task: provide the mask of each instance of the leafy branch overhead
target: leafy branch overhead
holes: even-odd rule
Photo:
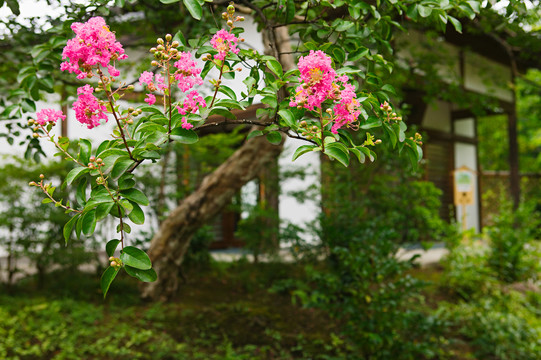
[[[280,1],[276,4],[264,1],[250,2],[242,0],[239,5],[229,4],[220,17],[225,26],[187,41],[181,31],[157,39],[149,52],[152,56],[150,67],[139,75],[138,88],[144,88],[146,105],[126,106],[118,102],[135,89],[135,84],[121,81],[122,63],[129,59],[123,46],[102,17],[94,16],[84,22],[74,22],[70,28],[76,36],[68,40],[60,55],[51,59],[60,63],[60,70],[84,81],[76,90],[77,99],[72,105],[77,121],[92,130],[110,120],[116,125],[111,137],[96,145],[82,138],[78,143],[78,153],[71,153],[69,139],[54,135],[53,126],[66,118],[62,112],[44,108],[27,124],[33,129],[32,140],[46,138],[54,144],[60,156],[74,162],[74,167],[65,178],[65,185],[75,188],[76,200],[71,202],[55,198],[54,184],[45,182],[45,175],[31,185],[38,187],[48,196],[45,200],[73,215],[64,228],[65,242],[69,241],[71,234],[92,236],[100,222],[108,217],[116,218],[118,239],[110,240],[106,247],[110,265],[101,277],[104,296],[120,270],[144,282],[156,281],[157,277],[149,258],[142,250],[127,244],[132,224],[144,224],[148,196],[138,188],[134,173],[143,162],[161,160],[170,143],[193,144],[199,141],[199,130],[219,124],[258,125],[247,137],[265,136],[271,144],[281,144],[285,136],[306,141],[296,150],[293,159],[309,152],[319,152],[345,166],[353,159],[362,163],[376,160],[376,148],[382,144],[408,155],[414,167],[422,158],[421,137],[417,134],[408,137],[406,124],[393,106],[394,87],[384,82],[392,74],[394,66],[390,59],[392,30],[403,28],[396,20],[400,16],[446,24],[456,20],[450,13],[469,16],[477,10],[476,1],[418,1],[412,2],[378,1],[374,4],[362,1],[306,2]],[[250,13],[271,38],[285,25],[298,40],[295,49],[289,53],[277,46],[273,47],[273,55],[263,55],[244,44],[242,23],[246,20],[238,11]],[[181,5],[196,19],[202,19],[206,8],[215,6],[200,1],[184,0]],[[36,48],[32,58],[38,63],[48,58],[48,52],[61,45],[56,39],[52,44]],[[32,77],[41,79],[32,67],[20,72],[21,82],[30,82]],[[297,68],[290,70],[284,61],[291,53],[298,55]],[[255,118],[243,119],[246,109],[257,109]],[[210,85],[210,92],[204,93],[204,84]],[[160,0],[165,5],[179,1]],[[126,5],[124,1],[116,1],[118,6]]]

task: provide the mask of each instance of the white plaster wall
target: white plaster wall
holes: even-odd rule
[[[279,210],[280,218],[299,226],[306,224],[305,228],[310,228],[310,224],[316,221],[320,213],[320,161],[320,152],[313,152],[305,154],[292,162],[292,156],[296,148],[307,143],[301,140],[288,138],[285,143],[284,150],[279,159],[279,165],[281,173],[287,170],[294,170],[305,169],[306,176],[302,179],[298,177],[288,178],[282,181],[280,185]],[[312,242],[316,240],[314,234],[305,234],[304,239]],[[299,200],[291,193],[302,191],[304,198]]]
[[[501,64],[495,62],[473,52],[465,52],[465,76],[464,85],[465,89],[490,96],[505,101],[513,101],[513,93],[510,86],[511,82],[511,73],[510,68]]]
[[[441,101],[436,101],[427,107],[422,123],[424,128],[442,131],[447,133],[451,133],[451,121],[450,112],[451,108],[449,103]]]
[[[471,118],[467,118],[465,119],[455,120],[454,123],[454,131],[456,135],[459,135],[474,138],[476,133],[475,128],[475,119]]]

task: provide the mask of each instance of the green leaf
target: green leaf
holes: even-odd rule
[[[295,117],[290,109],[283,109],[279,111],[278,114],[284,121],[288,127],[292,128],[296,128],[296,124]]]
[[[377,127],[380,127],[382,124],[381,120],[375,117],[368,117],[370,118],[366,121],[368,122],[363,124],[360,126],[361,129],[366,130]]]
[[[451,21],[451,22],[455,29],[458,33],[462,33],[462,26],[461,22],[457,19],[451,16],[448,16],[448,20]]]
[[[126,265],[124,268],[127,274],[138,279],[139,280],[143,282],[153,282],[157,280],[157,275],[154,269],[143,270],[133,267]]]
[[[128,157],[119,157],[114,164],[114,165],[111,172],[111,178],[114,180],[118,180],[135,162]]]
[[[421,17],[425,17],[425,18],[429,16],[432,12],[432,8],[427,6],[420,5],[419,4],[417,8],[419,13],[419,14]]]
[[[276,60],[267,60],[266,62],[266,66],[275,74],[280,78],[283,76],[283,72],[282,65]]]
[[[398,139],[393,129],[389,124],[385,122],[383,127],[385,131],[389,137],[393,148],[396,146]]]
[[[146,206],[149,205],[149,201],[145,194],[143,193],[139,190],[134,188],[130,188],[130,189],[123,190],[120,192],[122,196],[129,200],[130,200],[140,205]]]
[[[357,157],[360,163],[364,163],[365,161],[365,155],[359,150],[355,148],[350,148],[349,150]]]
[[[170,134],[172,139],[180,143],[187,144],[192,144],[197,143],[199,139],[197,133],[196,133],[192,130],[188,130],[181,127],[177,127],[179,128],[172,129],[171,134]]]
[[[66,177],[65,182],[68,186],[72,184],[76,179],[90,171],[90,169],[86,167],[76,167],[69,172]]]
[[[120,268],[114,268],[110,266],[103,273],[100,281],[101,287],[103,293],[105,298],[109,289],[111,284],[115,278]]]
[[[273,132],[269,132],[266,136],[267,139],[271,144],[278,145],[281,143],[282,139],[282,137],[280,133],[276,131],[271,131]]]
[[[183,0],[183,2],[186,7],[190,13],[192,17],[196,19],[197,20],[201,20],[202,14],[202,7],[198,0]]]
[[[166,4],[170,4],[175,3],[181,1],[179,0],[160,0],[161,3]]]
[[[210,111],[209,116],[214,114],[222,116],[226,118],[233,119],[233,120],[237,118],[236,117],[233,113],[226,109],[222,108],[214,108]]]
[[[235,101],[237,101],[237,99],[235,91],[228,87],[224,85],[220,85],[219,89],[218,91],[226,95],[231,99]]]
[[[394,95],[396,95],[396,91],[394,87],[392,85],[388,84],[384,85],[381,89]]]
[[[8,6],[14,15],[19,16],[20,14],[19,2],[16,0],[7,0],[6,2]]]
[[[85,139],[80,139],[79,142],[79,146],[80,150],[78,155],[78,159],[82,164],[86,165],[90,162],[89,161],[91,154],[91,143],[89,140]]]
[[[122,179],[118,181],[119,190],[124,190],[129,189],[134,187],[136,183],[134,179],[129,178],[127,179]]]
[[[342,149],[343,146],[338,146],[342,144],[336,143],[332,143],[325,147],[325,152],[323,152],[329,156],[329,157],[337,160],[343,165],[346,167],[349,165],[349,156],[347,152]]]
[[[263,131],[259,130],[253,130],[255,131],[251,131],[247,136],[246,139],[248,140],[254,137],[260,136],[263,135]]]
[[[139,225],[144,224],[145,220],[145,216],[143,211],[140,206],[136,203],[135,202],[131,202],[132,207],[133,205],[133,210],[130,212],[128,216],[130,220],[134,223]]]
[[[117,239],[112,239],[114,240],[110,240],[106,245],[106,252],[109,257],[113,256],[115,251],[117,247],[121,242],[121,241]]]
[[[357,149],[361,151],[365,156],[369,157],[370,161],[374,162],[375,158],[372,152],[367,148],[363,146],[358,146]]]
[[[63,232],[63,234],[66,245],[68,244],[70,237],[72,231],[74,226],[80,215],[78,214],[74,216],[64,225]]]
[[[150,259],[146,253],[140,249],[132,246],[125,246],[121,253],[120,258],[124,264],[141,270],[146,270],[151,269],[152,265]]]
[[[297,158],[306,153],[311,152],[318,146],[314,145],[303,145],[296,149],[296,150],[293,155],[292,160],[293,161],[295,161]]]
[[[82,231],[84,235],[89,236],[93,234],[94,233],[97,221],[96,218],[96,211],[97,210],[93,209],[84,214],[82,220]]]
[[[114,206],[114,202],[106,202],[99,204],[96,208],[96,221],[102,220],[104,218],[110,213],[113,206]]]

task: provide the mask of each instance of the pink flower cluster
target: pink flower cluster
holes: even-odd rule
[[[347,83],[348,77],[344,76],[339,78],[343,85],[343,89],[338,97],[339,101],[333,108],[334,120],[331,130],[332,133],[336,134],[339,128],[355,122],[361,113],[359,102],[357,100],[353,85]]]
[[[213,36],[210,42],[214,49],[218,50],[218,54],[214,56],[215,59],[223,61],[229,52],[230,51],[236,54],[238,54],[240,50],[237,47],[238,42],[238,38],[233,34],[224,29],[221,29]]]
[[[85,124],[90,129],[99,125],[101,120],[105,120],[106,123],[108,119],[105,113],[106,109],[106,106],[101,104],[93,94],[94,89],[90,85],[86,85],[77,89],[78,99],[73,105],[73,108],[75,112],[76,118],[80,123]]]
[[[63,111],[57,111],[53,109],[47,108],[49,109],[44,109],[40,111],[36,114],[36,118],[37,116],[36,122],[41,125],[48,125],[46,124],[51,123],[55,124],[59,119],[64,120],[65,120],[66,116],[61,112]]]
[[[191,54],[187,52],[180,52],[180,59],[173,64],[178,69],[174,75],[175,78],[178,82],[178,86],[184,93],[196,85],[200,85],[204,83],[200,75],[202,69],[197,67],[196,62],[191,58]]]
[[[144,71],[140,76],[139,81],[142,85],[146,85],[149,91],[153,92],[157,90],[163,91],[168,87],[166,86],[164,77],[160,74],[155,74],[155,78],[153,73],[148,71]]]
[[[77,36],[75,38],[68,40],[67,44],[63,50],[62,56],[63,60],[69,59],[62,63],[60,69],[72,73],[76,73],[78,79],[84,79],[87,75],[92,74],[92,68],[99,65],[107,68],[110,75],[115,77],[119,75],[119,71],[111,64],[111,61],[127,59],[127,57],[121,44],[116,41],[115,34],[110,31],[103,18],[99,17],[93,17],[85,23],[74,23],[70,26]]]
[[[189,113],[196,113],[200,107],[206,107],[207,105],[203,97],[199,95],[197,91],[193,90],[188,94],[183,103],[182,106],[177,106],[178,111],[181,115],[185,115]],[[193,125],[187,122],[187,118],[183,116],[182,121],[182,127],[185,129],[189,129],[193,128]]]
[[[331,129],[332,133],[337,133],[338,129],[355,121],[360,114],[360,105],[356,99],[353,85],[347,83],[349,77],[345,76],[338,77],[335,70],[332,67],[332,61],[330,57],[322,51],[319,50],[315,51],[311,50],[309,55],[300,58],[298,64],[301,84],[296,89],[295,97],[290,102],[290,106],[295,107],[301,107],[311,111],[317,109],[321,109],[323,102],[327,100],[334,100],[333,114],[332,118],[334,123]]]

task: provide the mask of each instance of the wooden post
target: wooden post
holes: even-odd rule
[[[508,131],[509,153],[510,177],[510,190],[514,208],[518,207],[520,199],[520,187],[519,164],[519,151],[518,147],[517,124],[516,106],[515,95],[513,101],[511,110],[508,114]]]

